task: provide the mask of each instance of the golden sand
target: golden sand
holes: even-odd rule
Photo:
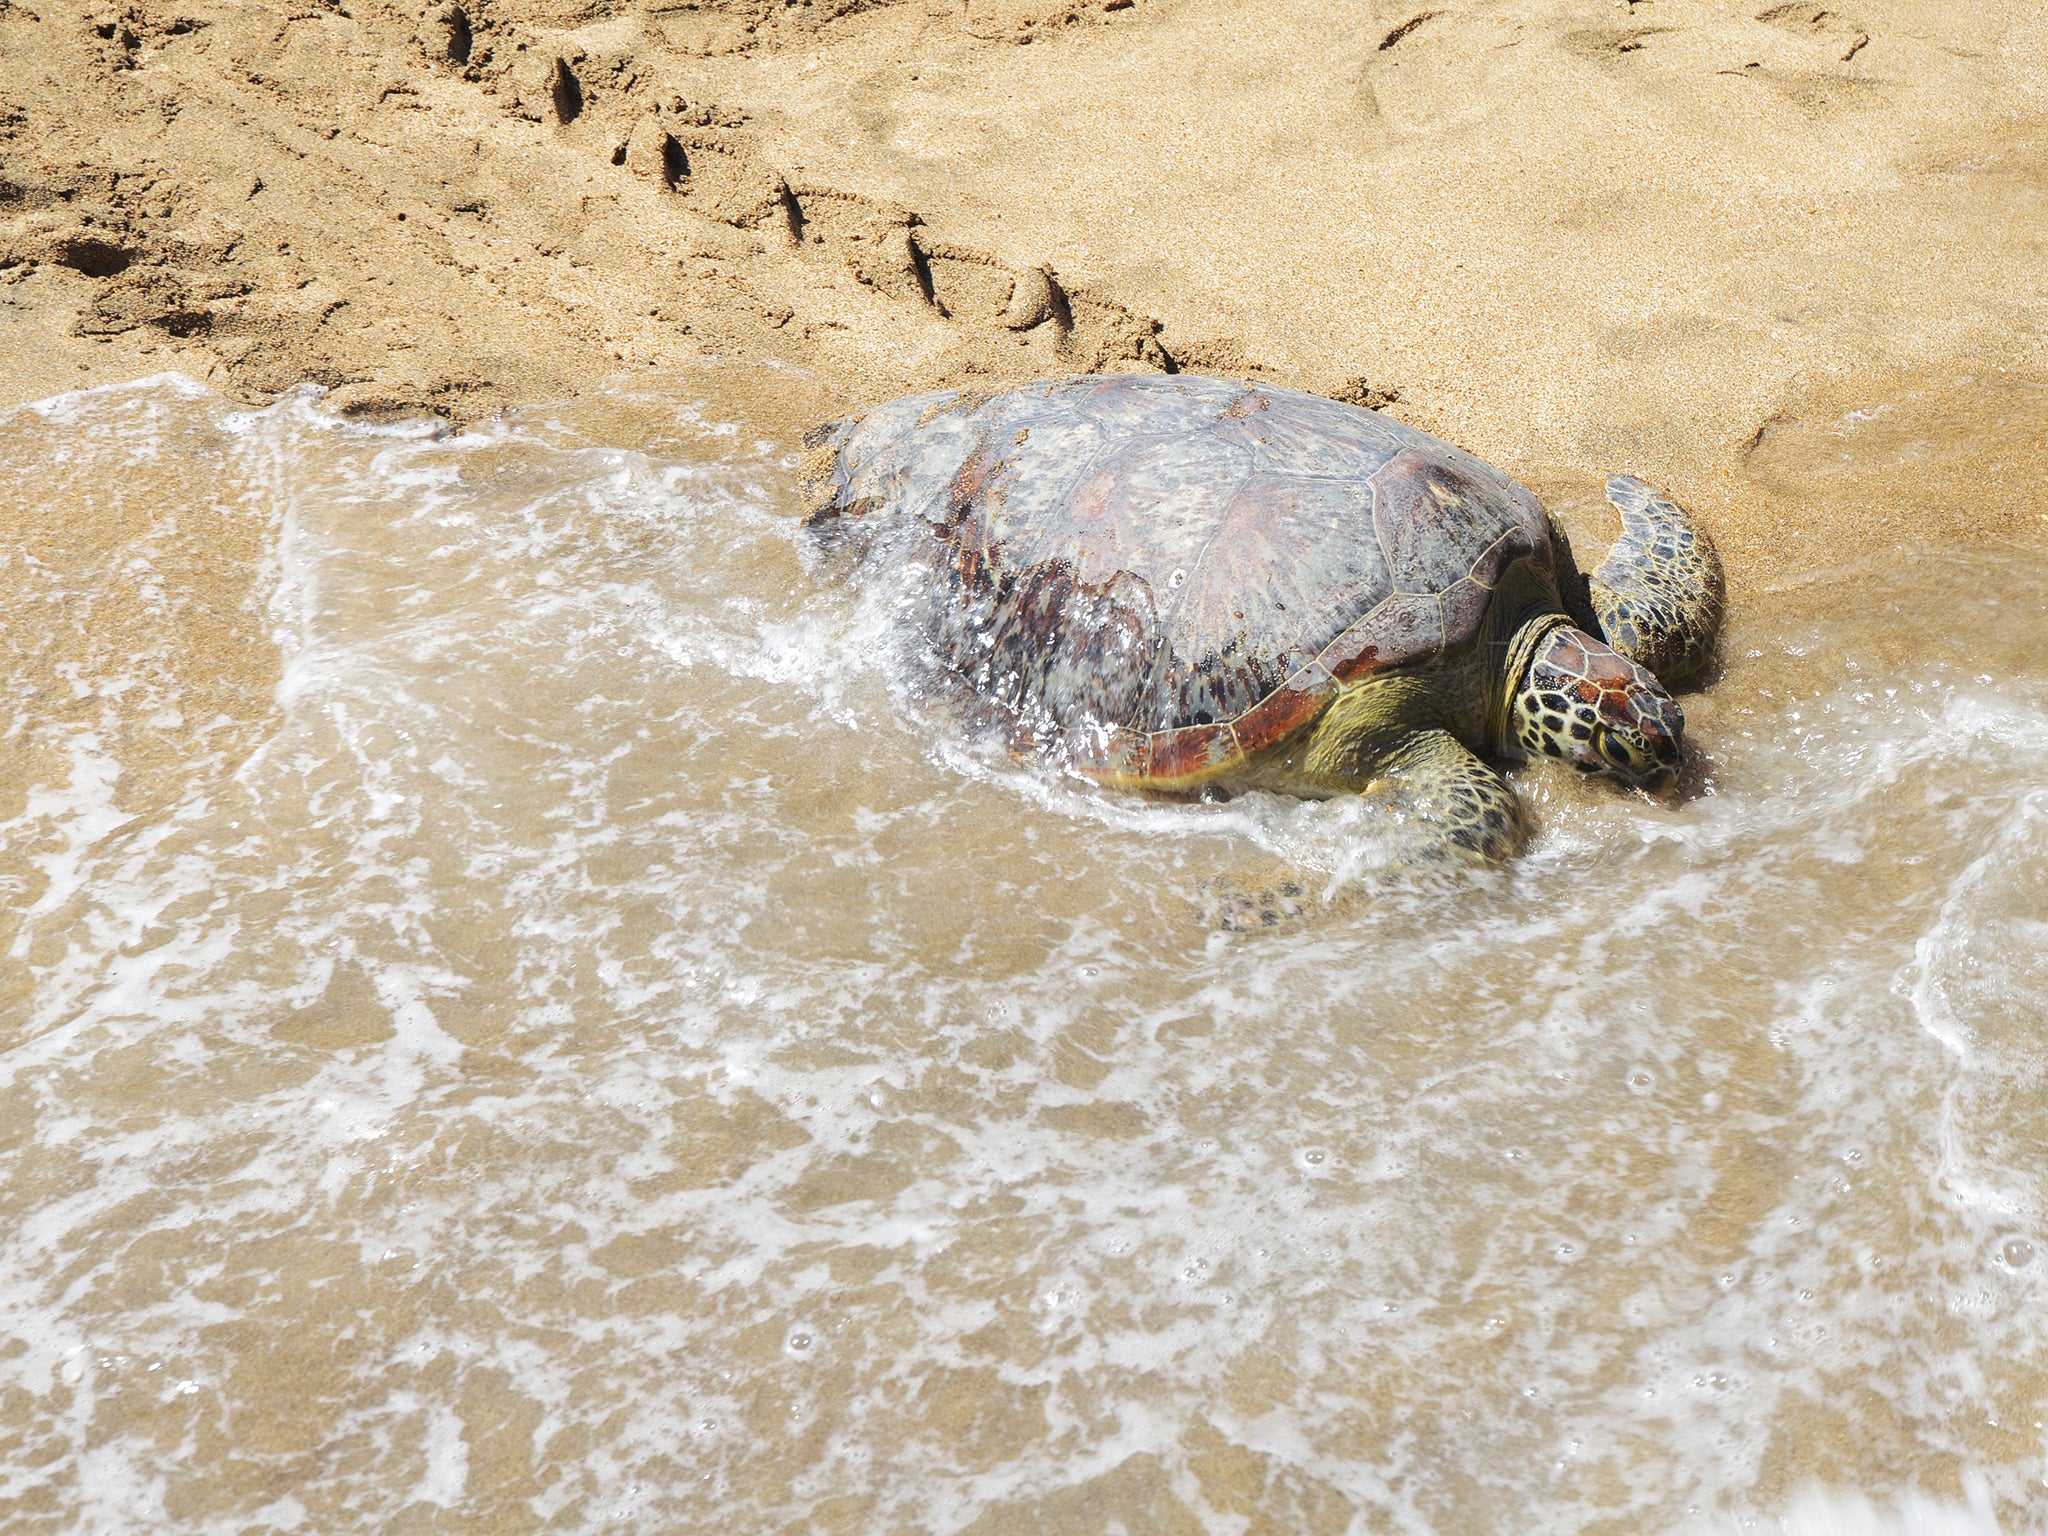
[[[710,354],[795,364],[761,416],[792,431],[824,411],[918,389],[1099,368],[1171,368],[1243,374],[1376,404],[1492,458],[1568,508],[1622,467],[1689,499],[1720,532],[1738,582],[1847,538],[2039,537],[2047,450],[2048,11],[2028,0],[1869,0],[1845,11],[1810,0],[1483,0],[1302,6],[1229,0],[705,0],[696,4],[499,0],[408,6],[12,2],[1,7],[0,402],[172,368],[252,398],[313,380],[342,408],[381,416],[430,409],[460,421]],[[1882,431],[1899,474],[1829,478],[1830,434]],[[1923,473],[1941,475],[1948,511],[1928,529]]]

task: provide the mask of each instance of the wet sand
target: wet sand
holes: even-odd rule
[[[1057,781],[948,734],[918,705],[883,595],[821,563],[793,520],[794,446],[727,406],[764,372],[736,363],[692,376],[701,396],[605,390],[453,434],[343,423],[303,398],[253,412],[176,380],[100,389],[0,414],[0,484],[67,508],[70,537],[8,548],[24,644],[0,668],[16,784],[0,840],[0,1527],[27,1532],[276,1530],[1195,1533],[2023,1536],[2040,1530],[2048,1113],[2037,1026],[2048,985],[2048,612],[2039,557],[2008,544],[1868,556],[1746,595],[1723,633],[1724,674],[1687,701],[1694,793],[1658,806],[1535,764],[1514,777],[1542,832],[1514,868],[1449,881],[1386,869],[1390,829],[1356,801],[1166,804]],[[1203,891],[1259,858],[1316,874],[1334,911],[1264,935],[1211,932]]]

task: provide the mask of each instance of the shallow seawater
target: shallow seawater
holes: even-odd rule
[[[707,375],[693,396],[606,394],[456,436],[338,424],[308,396],[252,412],[173,379],[65,397],[0,416],[7,773],[0,808],[0,1526],[12,1531],[1682,1532],[2043,1530],[2048,1489],[2048,566],[2033,550],[1924,548],[1737,595],[1722,678],[1687,703],[1700,768],[1675,809],[1525,773],[1544,833],[1510,873],[1420,882],[1384,870],[1382,831],[1347,805],[1146,803],[1049,782],[950,742],[894,688],[884,607],[808,554],[794,527],[794,443],[741,424]],[[1212,933],[1204,882],[1277,857],[1318,873],[1332,911],[1270,934]]]

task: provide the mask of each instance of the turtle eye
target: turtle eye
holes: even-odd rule
[[[1639,770],[1642,759],[1627,735],[1603,726],[1595,726],[1593,733],[1592,745],[1595,752],[1608,763],[1619,769],[1632,773]]]

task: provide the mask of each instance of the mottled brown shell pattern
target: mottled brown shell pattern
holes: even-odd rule
[[[1380,414],[1297,392],[1189,376],[1088,376],[980,396],[950,393],[900,400],[812,435],[806,470],[810,527],[824,533],[856,519],[920,518],[934,537],[915,557],[930,571],[929,636],[943,661],[1068,766],[1100,779],[1168,785],[1209,779],[1310,722],[1339,682],[1474,643],[1498,578],[1519,557],[1552,562],[1548,521],[1533,494],[1471,455]]]

